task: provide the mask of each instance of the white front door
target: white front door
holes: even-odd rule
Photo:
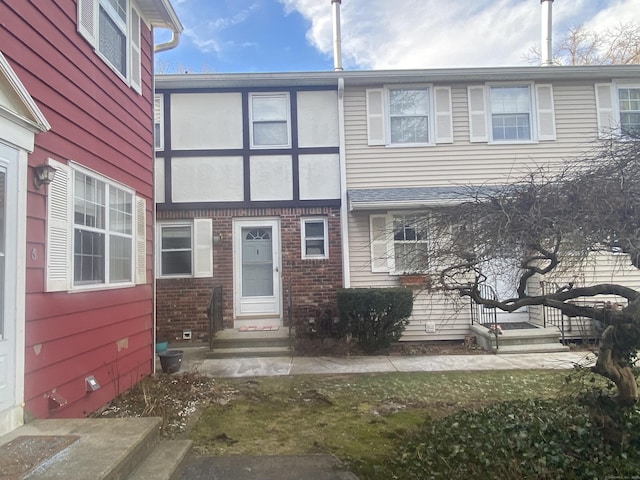
[[[16,405],[17,372],[16,367],[16,347],[17,323],[16,300],[17,291],[16,285],[18,281],[16,260],[18,253],[16,229],[17,229],[17,206],[18,202],[17,187],[18,179],[16,175],[19,151],[4,144],[0,143],[0,435],[4,426],[11,423],[11,418],[5,418]]]
[[[250,319],[257,326],[263,323],[272,325],[275,321],[280,326],[281,316],[280,238],[280,227],[278,219],[237,219],[233,224],[234,260],[234,306],[236,327],[241,326],[241,322],[246,319]]]
[[[522,271],[507,259],[496,258],[492,260],[483,272],[487,277],[486,283],[493,288],[498,300],[504,301],[504,300],[517,297],[517,289]],[[523,307],[511,313],[496,309],[497,323],[513,321],[520,322],[525,322],[530,318],[526,307]]]

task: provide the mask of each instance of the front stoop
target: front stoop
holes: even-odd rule
[[[569,351],[569,347],[560,343],[560,334],[557,328],[553,327],[510,330],[505,330],[496,339],[496,335],[485,327],[478,325],[472,325],[470,328],[471,332],[476,338],[477,344],[485,350],[500,354],[517,353],[548,353]]]
[[[31,480],[57,479],[72,480],[148,480],[172,480],[179,474],[182,463],[191,446],[191,441],[160,441],[159,433],[162,422],[161,418],[119,418],[117,419],[68,419],[36,420],[0,438],[0,446],[20,436],[63,436],[67,435],[79,437],[76,441],[52,457],[42,462],[23,478]]]
[[[239,332],[238,330],[228,329],[217,332],[212,343],[213,348],[205,354],[206,358],[211,359],[239,358],[262,357],[285,357],[293,355],[292,341],[290,336],[288,326],[275,331],[267,331]]]

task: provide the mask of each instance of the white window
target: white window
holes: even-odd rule
[[[532,139],[532,110],[530,89],[529,86],[492,86],[489,91],[490,93],[490,115],[492,138],[493,141],[526,141]]]
[[[388,88],[389,116],[389,144],[425,144],[429,143],[429,113],[430,109],[429,92],[429,88],[413,89],[402,89]]]
[[[289,94],[285,93],[254,93],[250,95],[250,126],[251,146],[255,148],[279,148],[291,146]]]
[[[500,84],[468,86],[468,102],[470,142],[525,143],[540,141],[555,140],[556,135],[553,90],[551,84]]]
[[[428,145],[438,143],[453,143],[451,105],[451,93],[449,87],[414,86],[388,86],[381,89],[370,89],[366,90],[367,108],[367,129],[369,145],[386,145],[390,146],[413,145]]]
[[[327,218],[303,218],[301,221],[302,259],[319,259],[328,258],[328,227]]]
[[[56,170],[54,181],[49,185],[47,228],[47,291],[54,291],[130,285],[146,282],[146,203],[144,199],[136,196],[133,190],[98,174],[74,164],[68,165],[49,160]]]
[[[607,137],[611,135],[626,135],[637,136],[640,132],[640,84],[628,84],[622,83],[605,83],[595,84],[596,103],[597,107],[598,130],[600,137]]]
[[[140,15],[131,4],[130,0],[78,0],[78,30],[110,67],[115,71],[131,86],[140,94],[141,88],[141,58]]]
[[[193,234],[191,225],[171,224],[159,225],[160,233],[160,276],[192,276],[192,259],[193,253],[192,242]]]
[[[618,89],[618,96],[620,116],[620,130],[623,135],[632,135],[636,137],[640,135],[640,87],[626,87]]]
[[[373,272],[407,273],[424,271],[428,268],[429,258],[428,218],[425,213],[395,213],[397,214],[375,215],[370,215],[370,229],[371,263]]]
[[[158,253],[157,266],[160,277],[211,277],[213,273],[212,230],[212,219],[199,218],[188,222],[162,222],[157,224],[157,235]]]
[[[154,95],[154,145],[156,150],[164,150],[164,122],[163,124],[164,116],[164,95]]]
[[[73,252],[73,286],[92,285],[99,284],[106,285],[120,283],[129,283],[133,281],[134,258],[133,211],[133,193],[74,169],[73,173],[74,181],[74,205],[73,209],[74,225]]]

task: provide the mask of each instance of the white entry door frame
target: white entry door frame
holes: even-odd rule
[[[23,423],[24,379],[25,282],[25,256],[26,222],[19,220],[26,218],[26,189],[18,187],[26,184],[26,152],[0,141],[0,435],[14,429]]]
[[[234,327],[239,328],[249,320],[253,325],[260,326],[269,325],[280,326],[282,322],[280,231],[280,219],[273,217],[264,218],[234,219],[233,224],[233,264],[234,286]]]

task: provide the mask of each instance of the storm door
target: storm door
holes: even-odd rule
[[[249,317],[257,319],[272,319],[280,316],[280,301],[279,226],[278,220],[235,220],[234,225],[234,244],[235,312],[238,319]]]

